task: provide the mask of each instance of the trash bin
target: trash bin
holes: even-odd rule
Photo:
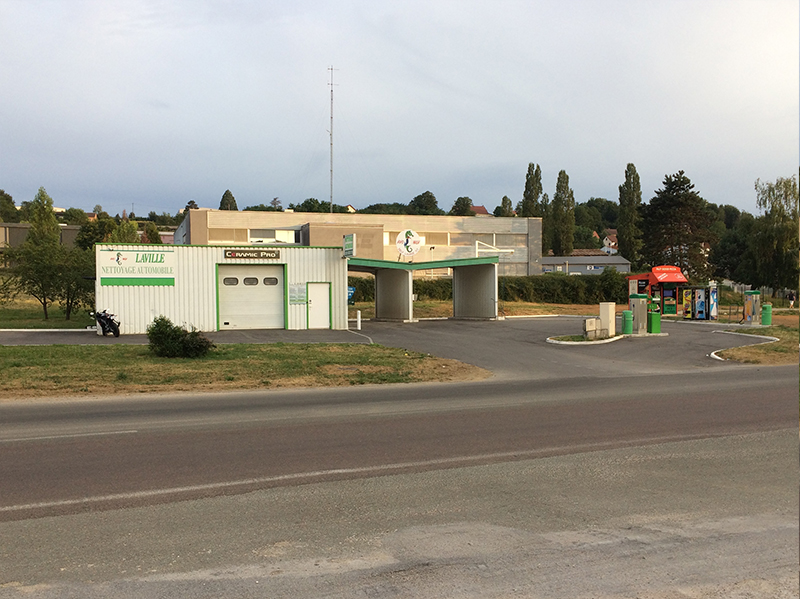
[[[657,312],[648,312],[647,317],[647,332],[653,334],[661,334],[661,314]]]
[[[622,313],[622,335],[631,335],[633,332],[633,312],[630,310],[623,310]]]
[[[762,304],[761,324],[765,326],[772,326],[772,304]]]

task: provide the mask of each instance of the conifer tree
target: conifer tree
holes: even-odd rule
[[[619,209],[617,235],[620,255],[631,262],[633,268],[639,267],[642,261],[641,250],[643,245],[641,223],[641,193],[640,180],[634,164],[629,163],[626,168],[624,184],[619,186]]]
[[[572,253],[574,241],[575,217],[574,209],[575,207],[573,190],[569,186],[569,177],[562,169],[559,173],[555,193],[551,204],[552,240],[552,248],[555,256],[566,256]]]

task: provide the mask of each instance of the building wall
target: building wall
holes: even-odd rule
[[[514,253],[499,253],[499,275],[525,275],[541,273],[541,218],[488,218],[412,215],[385,215],[238,211],[190,210],[175,234],[175,243],[201,245],[250,243],[251,231],[258,229],[271,229],[297,232],[302,244],[340,246],[342,235],[356,232],[359,257],[392,260],[397,260],[395,240],[399,232],[411,228],[425,239],[425,245],[415,260],[424,261],[474,257],[476,253],[476,241]],[[491,255],[491,251],[479,244],[479,255]],[[377,236],[378,230],[382,231],[381,240]],[[308,239],[302,237],[307,233]]]

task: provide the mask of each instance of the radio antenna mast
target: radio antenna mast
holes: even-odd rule
[[[331,97],[330,122],[330,128],[329,132],[330,136],[330,213],[333,214],[333,114],[334,100],[333,96],[334,88],[334,67],[330,66],[328,69],[330,73],[330,82],[329,82]]]

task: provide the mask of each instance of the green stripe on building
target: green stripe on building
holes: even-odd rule
[[[153,278],[117,277],[103,277],[101,280],[101,286],[175,286],[175,278]]]

